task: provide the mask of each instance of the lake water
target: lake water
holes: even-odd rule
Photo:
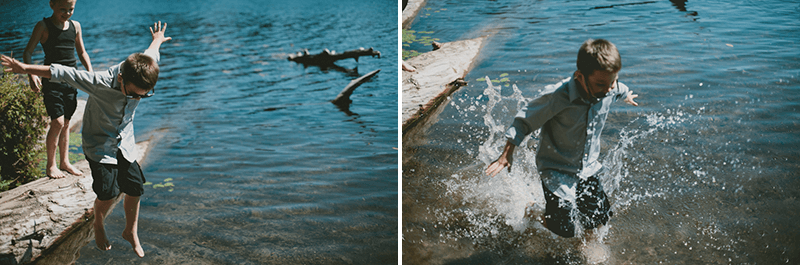
[[[130,53],[143,51],[151,41],[148,27],[157,20],[168,22],[167,35],[174,39],[161,46],[161,73],[154,97],[141,100],[135,120],[136,140],[154,140],[142,168],[149,183],[141,202],[139,233],[147,257],[138,259],[120,235],[124,227],[124,215],[120,205],[108,218],[106,228],[113,247],[108,253],[97,250],[93,240],[81,249],[77,264],[373,264],[398,262],[398,217],[397,42],[397,1],[190,1],[115,1],[79,0],[72,18],[82,23],[85,43],[95,69],[102,70],[123,60]],[[0,7],[3,20],[0,30],[0,51],[7,55],[11,50],[19,60],[36,22],[53,14],[46,1],[2,1]],[[383,56],[339,61],[336,68],[305,67],[287,60],[288,55],[306,49],[315,54],[325,49],[340,51],[374,47]],[[355,90],[349,110],[341,110],[329,102],[353,79],[379,68],[383,71]],[[33,60],[41,63],[43,56],[39,46]]]
[[[571,76],[578,48],[587,38],[605,38],[614,42],[622,54],[623,68],[618,78],[638,94],[639,108],[616,102],[603,133],[601,161],[610,171],[601,178],[616,211],[603,235],[611,256],[605,264],[795,264],[800,262],[800,231],[796,224],[800,213],[800,174],[800,44],[800,2],[796,1],[477,1],[429,0],[410,28],[418,38],[437,38],[444,42],[491,35],[472,71],[464,78],[470,83],[454,94],[429,126],[403,136],[402,252],[404,264],[579,264],[584,262],[573,241],[559,238],[538,224],[523,217],[523,208],[532,202],[542,205],[543,197],[530,146],[538,142],[534,136],[516,150],[513,171],[490,178],[483,176],[484,167],[498,156],[504,144],[503,133],[520,106],[548,86]],[[431,48],[417,42],[403,49],[425,52]]]

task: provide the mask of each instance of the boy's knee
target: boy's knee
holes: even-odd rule
[[[55,129],[59,129],[59,130],[65,126],[66,122],[64,116],[60,116],[60,117],[51,120],[50,126],[54,128]]]

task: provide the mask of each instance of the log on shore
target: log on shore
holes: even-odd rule
[[[407,29],[418,13],[422,8],[426,2],[425,0],[409,0],[404,10],[402,10],[402,28]]]
[[[443,43],[440,49],[422,54],[408,59],[405,62],[414,67],[417,71],[411,72],[403,71],[402,84],[403,91],[402,104],[403,134],[413,127],[425,122],[428,116],[451,94],[464,84],[463,79],[471,68],[481,49],[488,37],[480,37],[474,39]],[[457,82],[460,78],[463,82]]]
[[[77,259],[78,250],[94,239],[93,228],[94,215],[93,207],[96,196],[92,189],[93,181],[87,160],[81,160],[73,165],[83,172],[83,176],[74,176],[66,172],[67,177],[60,179],[52,179],[44,177],[16,188],[0,193],[0,264],[71,264]],[[74,130],[80,127],[83,108],[78,108],[76,115],[71,121]],[[142,162],[150,144],[149,140],[136,144],[143,156],[136,161]],[[118,202],[123,196],[114,199]]]
[[[311,54],[306,50],[289,56],[288,60],[307,65],[332,65],[335,61],[352,58],[357,62],[359,57],[365,56],[369,56],[373,57],[377,56],[380,58],[381,53],[371,48],[368,49],[360,48],[359,49],[351,50],[339,53],[325,49],[319,54]]]

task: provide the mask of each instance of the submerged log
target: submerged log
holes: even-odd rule
[[[359,86],[367,81],[376,74],[382,70],[378,69],[351,81],[339,94],[335,99],[331,101],[334,104],[341,106],[347,106],[352,102],[349,98],[355,89]]]
[[[366,56],[370,56],[372,57],[377,56],[380,58],[381,53],[371,48],[368,49],[360,48],[359,49],[351,50],[339,53],[325,49],[319,54],[311,54],[306,50],[289,56],[288,60],[307,65],[332,65],[335,61],[352,58],[357,62],[359,57]]]

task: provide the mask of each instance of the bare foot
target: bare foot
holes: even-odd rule
[[[587,264],[598,264],[607,261],[610,255],[608,247],[603,243],[596,240],[589,240],[581,245],[581,251],[585,258]]]
[[[68,172],[73,175],[78,176],[82,176],[83,174],[83,172],[78,169],[71,164],[69,163],[62,163],[60,169],[64,170]]]
[[[94,227],[95,237],[95,241],[98,249],[105,251],[109,250],[111,249],[111,245],[105,233],[104,228],[102,225],[98,227],[95,223]]]
[[[47,168],[46,172],[47,176],[53,179],[58,179],[66,177],[61,170],[60,170],[54,165],[52,166]]]
[[[145,255],[143,249],[140,244],[137,234],[127,231],[123,231],[122,236],[122,237],[130,243],[134,251],[138,257],[143,258]]]

